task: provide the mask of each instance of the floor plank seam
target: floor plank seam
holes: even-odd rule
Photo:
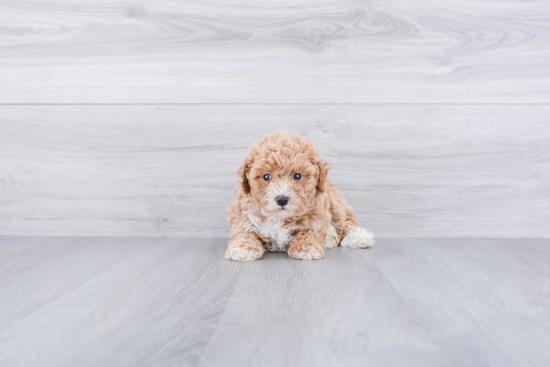
[[[73,286],[69,288],[61,294],[58,295],[51,299],[46,303],[38,307],[24,317],[31,316],[45,307],[54,302],[62,298],[71,292],[80,287],[81,287],[107,270],[118,264],[125,259],[130,256],[134,254],[140,250],[140,248],[136,248],[135,250],[125,256],[122,257],[111,264],[90,276],[78,284]],[[20,320],[16,320],[11,323],[14,324]]]
[[[245,264],[241,263],[240,265],[239,274],[237,279],[228,296],[224,306],[223,310],[220,314],[206,344],[202,350],[198,365],[196,366],[202,366],[213,338],[215,334],[221,319],[222,319],[225,314],[227,307],[234,295],[235,289],[241,280]],[[225,259],[222,261],[226,261]]]

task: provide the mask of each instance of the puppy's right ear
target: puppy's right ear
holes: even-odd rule
[[[249,173],[252,162],[252,160],[248,157],[247,157],[242,165],[239,169],[238,174],[241,178],[241,182],[242,188],[245,194],[249,194],[251,190],[251,189],[247,175]]]

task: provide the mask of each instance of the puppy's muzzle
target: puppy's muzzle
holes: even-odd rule
[[[287,196],[281,195],[282,196],[277,196],[275,199],[276,201],[279,206],[283,207],[288,204],[289,198]]]

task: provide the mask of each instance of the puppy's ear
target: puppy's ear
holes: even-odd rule
[[[242,188],[245,194],[249,194],[251,190],[248,179],[247,174],[249,173],[252,162],[252,160],[248,157],[247,157],[240,168],[239,169],[238,174],[241,178],[241,182]]]
[[[316,188],[318,193],[323,193],[325,189],[325,184],[328,172],[329,167],[327,162],[320,159],[315,163],[318,167],[319,171],[318,183]]]

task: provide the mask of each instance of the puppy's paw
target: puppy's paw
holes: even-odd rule
[[[334,248],[338,246],[338,235],[335,228],[331,225],[327,232],[327,235],[325,241],[325,249]]]
[[[344,247],[355,248],[371,248],[374,244],[374,238],[372,232],[369,231],[361,227],[356,227],[347,234],[341,242],[340,246]]]
[[[315,260],[322,259],[324,256],[324,251],[320,251],[320,250],[312,246],[309,246],[311,247],[300,249],[289,249],[288,252],[289,257],[294,258],[292,259],[307,260]]]
[[[227,249],[225,255],[225,259],[229,260],[238,261],[251,261],[256,260],[262,257],[265,251],[262,246],[253,246],[245,244],[230,244]]]

